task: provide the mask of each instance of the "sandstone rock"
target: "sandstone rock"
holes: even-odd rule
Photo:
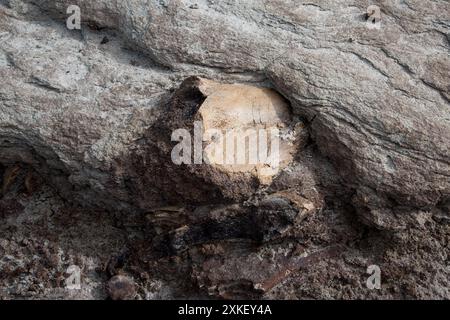
[[[388,198],[411,208],[431,208],[450,193],[448,151],[450,130],[448,115],[449,106],[448,81],[448,29],[446,4],[408,1],[408,5],[393,1],[383,2],[382,26],[380,30],[368,29],[362,16],[366,11],[366,2],[356,1],[349,7],[342,1],[322,1],[316,6],[288,1],[262,3],[201,3],[195,11],[182,2],[171,1],[149,4],[136,0],[126,6],[113,1],[90,2],[76,1],[81,8],[83,20],[94,23],[101,28],[116,28],[136,47],[144,51],[159,64],[177,70],[177,74],[208,73],[217,77],[232,77],[228,72],[241,73],[255,79],[259,73],[265,75],[291,102],[294,112],[312,120],[311,133],[321,152],[330,158],[349,185],[371,196],[379,196],[383,207],[390,207]],[[53,137],[65,136],[71,153],[76,148],[77,157],[63,155],[60,147],[49,148],[46,136],[39,138],[48,152],[56,148],[57,155],[44,154],[60,167],[70,167],[65,174],[70,176],[72,185],[88,185],[94,189],[103,189],[121,200],[134,200],[115,184],[126,184],[127,177],[111,177],[108,171],[119,172],[123,169],[115,156],[133,148],[129,141],[139,138],[140,129],[151,123],[148,106],[153,103],[148,92],[140,100],[135,96],[133,110],[124,108],[131,89],[114,99],[97,100],[108,113],[104,120],[96,119],[88,109],[78,115],[75,111],[84,107],[59,108],[59,120],[70,119],[72,128],[78,122],[78,134],[66,132],[69,127],[44,125],[46,117],[41,117],[41,127],[61,128],[59,132],[51,132]],[[91,86],[101,80],[109,92],[121,92],[116,82],[114,90],[101,74],[107,74],[115,64],[98,62],[96,68],[89,62],[90,73],[86,72],[84,58],[77,53],[71,54],[74,48],[82,49],[83,44],[74,39],[62,49],[69,53],[58,57],[55,71],[33,71],[35,60],[17,57],[19,38],[11,43],[2,43],[7,65],[14,64],[29,74],[32,82],[55,91],[47,97],[55,103],[63,96],[57,91],[65,91],[88,76],[93,82],[85,82],[87,93],[95,87],[99,98],[102,85]],[[11,7],[34,17],[36,5],[58,19],[64,17],[65,8],[74,1],[10,1]],[[168,75],[154,67],[144,72],[134,72],[126,82],[155,84],[152,92],[162,92],[169,86]],[[19,30],[22,24],[7,25],[12,18],[4,12],[3,27],[26,38],[26,33]],[[64,65],[78,66],[75,73],[64,75]],[[8,67],[1,72],[16,72],[7,77],[17,80],[17,69]],[[32,136],[19,138],[10,131],[3,133],[24,142]],[[128,113],[132,111],[131,122],[119,122]],[[18,123],[18,115],[11,114],[9,122]],[[87,103],[76,99],[70,105]],[[107,142],[113,139],[117,142],[114,148]],[[136,107],[140,102],[147,104],[144,108]],[[89,128],[81,129],[84,123],[89,123]],[[44,49],[33,49],[42,55]],[[101,162],[106,167],[98,171]],[[368,211],[380,209],[368,206]],[[55,44],[64,42],[55,38]]]

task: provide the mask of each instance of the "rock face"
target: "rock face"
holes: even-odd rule
[[[225,1],[6,0],[0,2],[0,170],[4,212],[25,210],[14,202],[11,192],[33,193],[35,180],[42,182],[59,198],[82,211],[99,210],[131,216],[136,213],[145,218],[147,248],[140,258],[130,258],[137,265],[148,268],[148,261],[158,257],[157,271],[170,264],[167,259],[177,259],[177,274],[189,270],[197,293],[225,297],[365,297],[361,283],[346,293],[338,293],[341,282],[322,292],[318,287],[297,285],[306,279],[327,283],[320,270],[334,269],[332,277],[356,281],[355,272],[370,262],[382,264],[392,278],[397,280],[402,264],[396,260],[409,261],[426,274],[438,274],[432,285],[419,284],[413,275],[397,287],[388,285],[383,297],[427,297],[448,298],[448,231],[450,192],[450,13],[447,1],[382,1],[380,28],[374,28],[367,14],[367,1],[291,1],[287,0]],[[217,137],[208,130],[230,131],[277,129],[278,162],[226,162],[227,153],[215,152],[228,141],[225,134]],[[192,149],[191,163],[173,161],[173,152],[182,139],[172,135],[179,128],[190,134],[190,145],[200,144],[203,150]],[[66,23],[68,6],[77,4],[81,11],[81,30],[67,30]],[[422,261],[408,247],[423,242]],[[253,274],[258,261],[263,261],[267,272]],[[247,155],[253,144],[251,138],[243,149]],[[294,280],[291,288],[285,281],[287,273]],[[374,244],[369,241],[388,241],[388,245]],[[438,262],[426,267],[427,258]],[[196,155],[205,160],[195,164]],[[202,126],[196,136],[196,122]],[[433,260],[431,251],[441,255]]]

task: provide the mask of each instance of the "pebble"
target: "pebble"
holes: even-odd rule
[[[130,278],[126,276],[122,275],[116,275],[109,280],[107,284],[107,290],[109,297],[113,300],[130,300],[134,298],[136,294],[136,287],[134,281]]]

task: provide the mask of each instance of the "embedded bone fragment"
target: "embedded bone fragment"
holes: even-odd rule
[[[202,79],[199,86],[200,91],[207,97],[198,110],[199,117],[202,121],[203,133],[203,140],[206,145],[204,151],[204,161],[226,172],[250,172],[263,184],[270,183],[273,177],[290,162],[297,149],[295,145],[295,130],[290,126],[292,118],[288,103],[283,97],[272,89],[240,84],[220,84],[213,81]]]

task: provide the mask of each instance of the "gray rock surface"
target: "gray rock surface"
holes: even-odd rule
[[[7,195],[13,182],[22,178],[14,166],[29,167],[58,198],[86,213],[99,208],[112,212],[148,214],[150,256],[160,256],[159,270],[166,267],[164,259],[177,259],[180,273],[187,268],[203,294],[231,298],[239,296],[313,298],[354,298],[367,297],[357,275],[371,259],[381,263],[393,279],[400,279],[401,269],[411,263],[411,276],[397,283],[390,281],[383,297],[449,298],[448,249],[450,188],[450,3],[442,0],[380,1],[381,29],[367,28],[367,1],[300,1],[278,0],[249,1],[177,0],[146,1],[86,0],[4,0],[0,2],[0,154],[3,206],[10,205]],[[228,176],[209,167],[179,167],[170,162],[170,133],[178,124],[184,109],[200,107],[204,98],[188,85],[192,76],[228,83],[267,87],[277,90],[290,104],[293,120],[305,126],[295,159],[267,187],[242,176]],[[81,8],[82,30],[66,29],[67,6],[76,4]],[[262,259],[268,266],[267,273],[256,276],[247,268]],[[279,275],[292,270],[295,281],[287,285]],[[242,283],[233,281],[231,270],[241,275]],[[358,282],[357,289],[342,290],[338,288]],[[265,250],[292,257],[265,256]],[[420,281],[422,275],[437,275],[426,283]],[[297,285],[306,279],[312,280],[310,287]],[[330,278],[347,280],[327,285]],[[333,216],[338,222],[335,226],[326,220]],[[129,258],[141,267],[147,263]],[[143,290],[140,297],[152,297]],[[218,263],[229,257],[227,265]],[[163,279],[164,283],[179,280]]]

